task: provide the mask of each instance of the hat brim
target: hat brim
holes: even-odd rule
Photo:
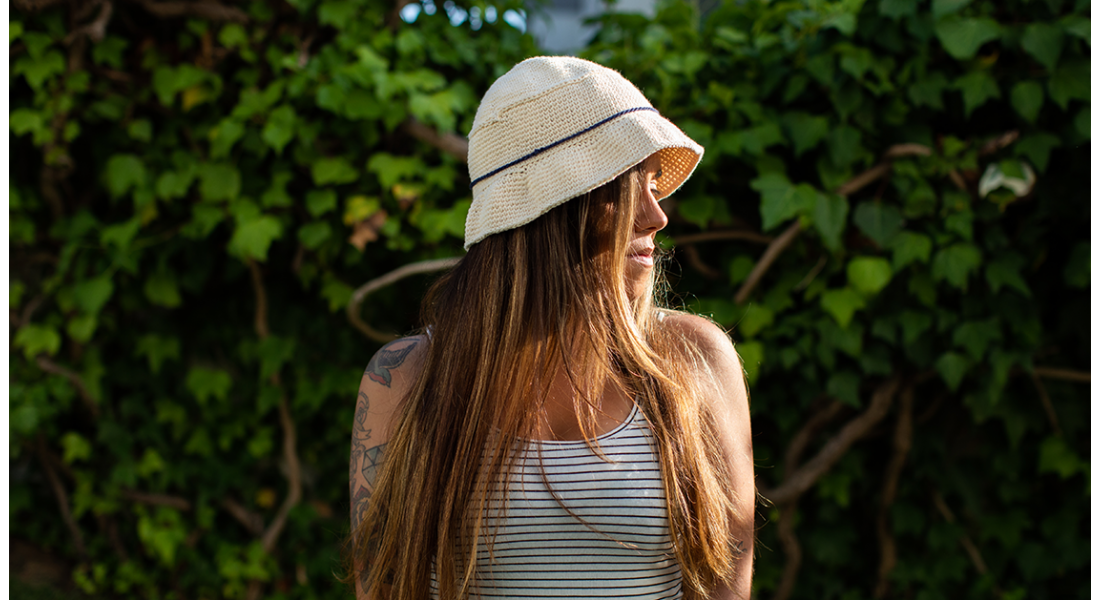
[[[671,122],[653,111],[637,111],[618,118],[477,183],[474,189],[482,201],[472,206],[466,222],[466,249],[490,235],[518,227],[533,221],[550,210],[609,182],[655,153],[660,155],[661,175],[656,184],[663,198],[678,190],[694,171],[702,157],[704,149]],[[544,196],[538,204],[540,210],[534,210],[528,195],[537,191]],[[552,196],[545,197],[549,189]]]

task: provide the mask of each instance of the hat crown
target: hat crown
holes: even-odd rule
[[[560,87],[576,84],[587,78],[598,78],[598,84],[587,86],[589,98],[578,98],[577,101],[597,101],[601,99],[598,94],[592,93],[602,88],[609,92],[630,96],[649,107],[649,102],[636,87],[617,72],[601,65],[580,58],[561,56],[530,58],[520,62],[493,83],[484,96],[478,109],[469,136],[471,140],[487,124],[502,118],[515,106],[532,101]]]
[[[479,105],[470,133],[467,160],[473,197],[466,221],[465,244],[466,249],[487,236],[525,225],[557,206],[606,183],[653,154],[660,153],[662,177],[657,181],[664,193],[671,193],[692,173],[704,149],[658,113],[640,90],[616,71],[586,60],[570,57],[534,57],[517,64],[490,86]]]

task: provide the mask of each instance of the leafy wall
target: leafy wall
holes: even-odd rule
[[[353,392],[368,358],[389,333],[411,329],[427,277],[377,279],[396,269],[428,270],[461,253],[462,224],[469,197],[463,142],[480,95],[497,76],[538,49],[501,16],[522,4],[425,4],[415,22],[400,21],[396,5],[365,0],[204,2],[16,0],[10,22],[11,535],[61,558],[77,589],[106,596],[315,598],[344,595],[332,576],[346,523],[346,467]],[[656,17],[608,14],[585,56],[620,70],[708,150],[694,178],[666,204],[674,297],[730,328],[750,375],[761,506],[755,595],[764,598],[1087,598],[1089,554],[1089,296],[1090,6],[1082,1],[906,0],[727,2],[663,4]]]

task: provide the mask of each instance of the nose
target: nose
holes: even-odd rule
[[[635,218],[635,228],[637,232],[649,234],[654,233],[664,228],[668,224],[668,220],[667,216],[653,193],[651,189],[645,189],[636,209]]]

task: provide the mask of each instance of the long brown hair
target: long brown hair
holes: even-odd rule
[[[465,259],[432,286],[421,308],[430,343],[422,369],[407,396],[392,435],[367,510],[358,529],[352,532],[349,566],[367,570],[364,590],[389,582],[391,600],[422,600],[430,597],[429,583],[434,569],[441,600],[464,599],[473,591],[479,538],[490,531],[485,515],[495,509],[515,457],[516,440],[529,439],[556,370],[563,368],[574,386],[577,421],[586,438],[595,437],[600,395],[606,384],[616,385],[639,402],[656,438],[668,505],[671,535],[686,586],[702,594],[732,576],[737,557],[731,529],[736,515],[728,472],[711,413],[701,398],[708,370],[697,349],[656,313],[652,292],[630,300],[624,286],[627,253],[643,180],[641,164],[607,184],[551,210],[528,225],[491,236],[471,247]]]

